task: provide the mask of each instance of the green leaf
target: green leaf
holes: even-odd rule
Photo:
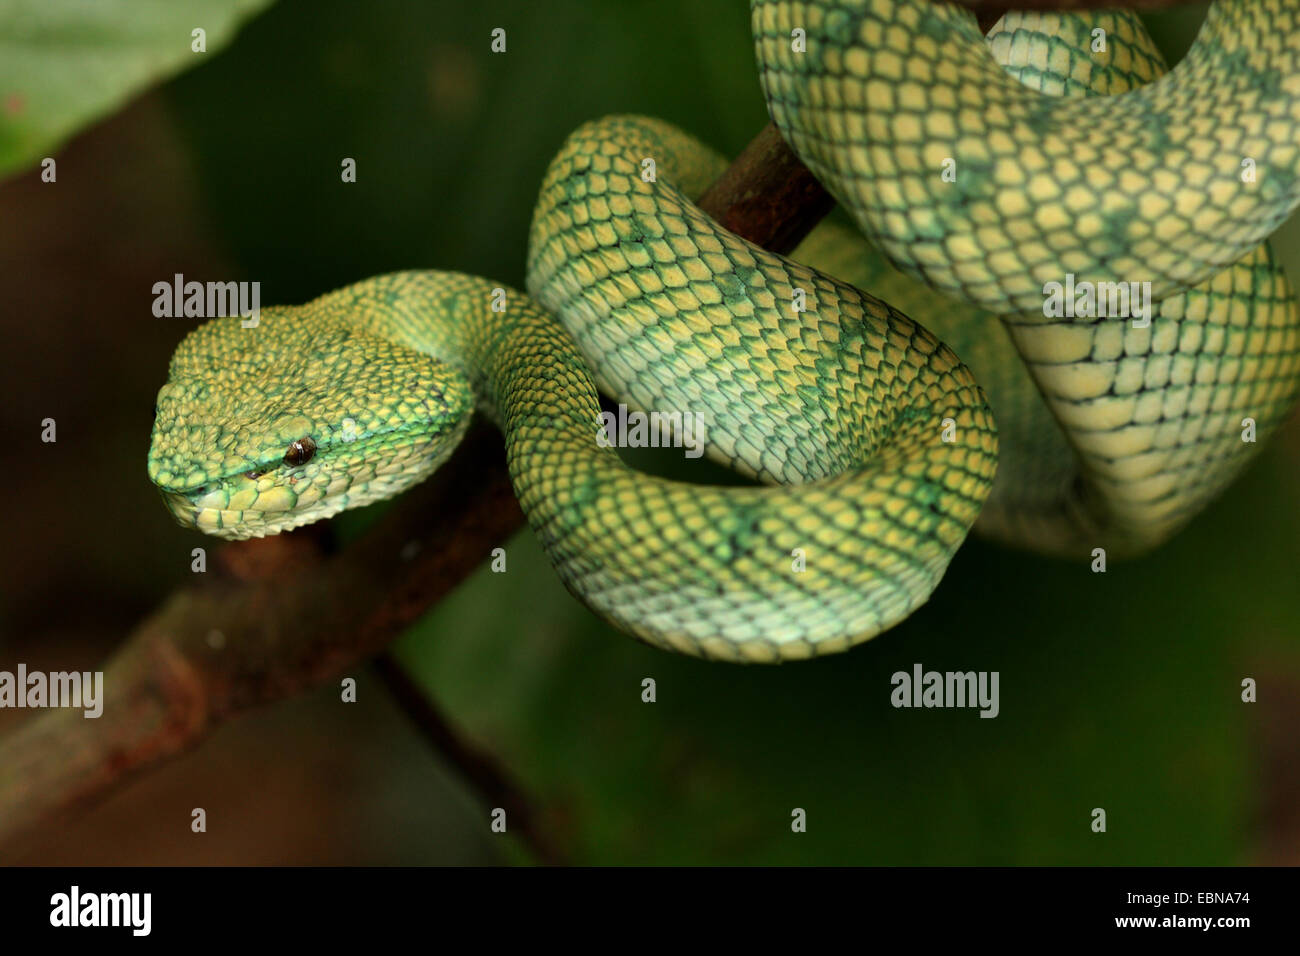
[[[0,0],[0,175],[8,174],[50,154],[70,136],[113,110],[147,86],[191,66],[198,65],[231,40],[243,22],[269,4],[268,0]],[[204,29],[206,53],[192,52],[192,30]]]

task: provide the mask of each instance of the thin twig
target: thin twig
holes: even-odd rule
[[[492,754],[470,743],[452,724],[429,696],[390,653],[385,650],[375,658],[374,667],[394,699],[425,738],[459,771],[469,785],[490,805],[505,810],[508,832],[517,834],[530,849],[539,862],[549,865],[563,865],[566,861],[565,854],[554,842],[543,822],[539,809]]]

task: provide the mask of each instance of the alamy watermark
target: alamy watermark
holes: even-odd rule
[[[85,718],[99,718],[103,710],[103,672],[54,672],[28,671],[25,663],[18,663],[16,672],[0,671],[0,708],[68,708],[83,709]]]
[[[1074,273],[1067,273],[1064,283],[1049,281],[1043,285],[1044,302],[1043,315],[1049,318],[1132,318],[1133,328],[1148,328],[1152,322],[1151,282],[1076,282]]]
[[[260,281],[207,282],[187,281],[178,272],[171,283],[163,281],[155,283],[151,289],[154,295],[153,314],[157,317],[213,318],[237,315],[243,317],[242,328],[256,328],[260,321]]]
[[[999,691],[999,672],[976,671],[956,672],[923,671],[921,663],[913,665],[912,672],[900,671],[894,673],[890,679],[894,689],[891,693],[891,705],[896,708],[980,708],[980,718],[996,718],[1000,712]]]
[[[708,423],[705,413],[691,412],[629,411],[627,405],[619,403],[617,413],[603,410],[600,414],[600,426],[597,432],[597,442],[600,447],[618,447],[637,448],[678,447],[685,448],[684,456],[688,458],[699,458],[703,453],[705,445],[705,433]]]
[[[71,885],[69,893],[54,893],[50,899],[51,908],[50,925],[54,927],[120,927],[131,928],[133,936],[149,936],[151,931],[151,892],[105,893],[82,892],[79,886]]]

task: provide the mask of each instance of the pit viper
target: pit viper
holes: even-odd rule
[[[774,124],[857,226],[825,221],[787,258],[728,233],[691,202],[726,166],[721,156],[662,120],[622,115],[591,122],[570,135],[545,174],[528,241],[527,294],[481,277],[427,270],[367,278],[298,307],[270,307],[250,329],[237,316],[210,320],[181,341],[159,394],[147,470],[178,522],[228,539],[272,534],[401,492],[447,460],[477,410],[501,428],[515,491],[532,528],[567,589],[615,627],[661,647],[714,659],[771,662],[841,651],[898,623],[928,599],[972,525],[1008,543],[1073,556],[1098,548],[1138,553],[1168,538],[1234,477],[1264,438],[1287,416],[1300,388],[1300,317],[1288,282],[1263,241],[1300,200],[1300,6],[1291,0],[1219,0],[1185,60],[1170,74],[1135,14],[1008,14],[984,37],[966,8],[927,0],[753,0],[751,21],[760,80]],[[605,438],[597,388],[635,410],[697,415],[706,424],[707,454],[755,482],[741,487],[683,484],[630,470]],[[1045,290],[1068,276],[1079,283],[1149,282],[1155,304],[1147,324],[1126,316],[1048,315]]]

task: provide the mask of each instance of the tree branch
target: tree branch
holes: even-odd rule
[[[50,710],[22,723],[0,743],[0,845],[54,816],[103,796],[137,773],[193,747],[218,725],[253,706],[292,696],[333,677],[379,651],[478,566],[523,523],[505,467],[499,434],[485,426],[471,432],[451,461],[424,484],[402,496],[375,527],[344,549],[333,551],[325,534],[311,530],[225,545],[212,554],[213,569],[173,593],[154,614],[141,623],[105,666],[103,715],[89,720],[78,710]]]
[[[834,206],[834,200],[786,144],[773,124],[768,123],[698,200],[699,207],[730,231],[774,252],[788,254]]]

